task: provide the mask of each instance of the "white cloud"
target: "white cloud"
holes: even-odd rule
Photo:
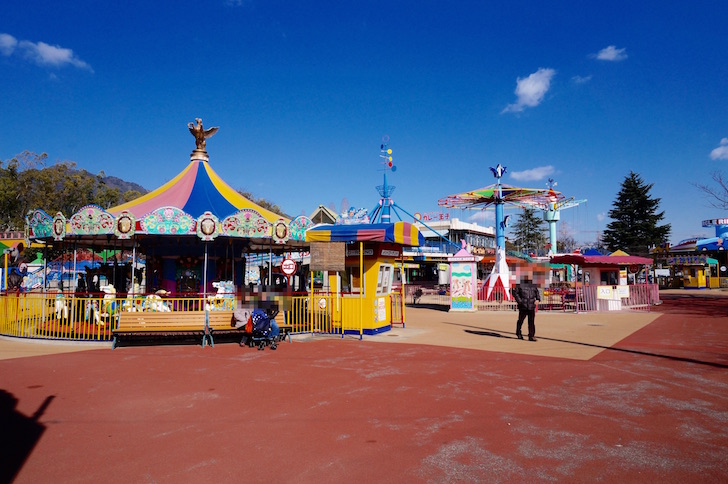
[[[597,214],[597,219],[600,223],[601,222],[605,220],[607,216],[606,212],[602,212]]]
[[[511,173],[511,177],[516,180],[521,181],[528,181],[541,180],[555,172],[554,166],[549,165],[548,166],[538,167],[532,169],[521,171]]]
[[[712,150],[710,154],[711,159],[716,160],[728,160],[728,138],[723,138],[720,142],[720,146]]]
[[[545,68],[539,68],[536,72],[531,74],[525,78],[517,78],[517,85],[515,92],[517,98],[516,102],[507,106],[501,113],[512,112],[521,112],[527,107],[535,107],[541,103],[546,93],[549,89],[551,80],[556,73],[555,69]]]
[[[55,45],[51,45],[41,41],[37,42],[33,42],[26,40],[19,41],[9,34],[0,33],[0,53],[7,56],[17,53],[27,59],[41,66],[61,67],[67,65],[71,65],[78,68],[93,71],[89,64],[77,57],[71,49],[65,48]]]
[[[11,56],[16,47],[18,42],[13,36],[4,33],[0,33],[0,54],[7,56]]]
[[[628,57],[626,53],[626,48],[617,49],[615,45],[611,45],[601,50],[595,55],[596,59],[600,60],[609,61],[620,61],[625,59]]]
[[[583,84],[588,82],[592,79],[592,75],[587,76],[583,76],[577,75],[572,77],[572,81],[576,83],[577,84]]]

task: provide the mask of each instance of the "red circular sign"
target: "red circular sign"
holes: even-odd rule
[[[284,259],[281,264],[281,270],[285,275],[289,276],[294,275],[297,269],[297,265],[295,261],[291,259]]]

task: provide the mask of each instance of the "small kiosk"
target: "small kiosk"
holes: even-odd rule
[[[654,264],[651,258],[627,255],[624,251],[616,251],[609,255],[565,254],[551,256],[551,263],[560,264],[573,264],[577,266],[575,272],[582,275],[582,288],[575,287],[573,301],[577,313],[582,305],[585,309],[590,304],[593,310],[604,311],[622,310],[623,302],[630,299],[630,285],[628,285],[628,272],[635,274],[642,270],[642,267]],[[582,300],[584,293],[584,287],[596,286],[596,301],[590,301]]]
[[[682,286],[686,289],[698,289],[715,288],[719,287],[718,270],[718,261],[705,255],[677,255],[668,257],[667,262],[673,267],[675,274],[680,276],[682,281]]]
[[[342,321],[342,333],[353,333],[358,326],[359,333],[371,335],[390,330],[392,320],[391,293],[395,270],[396,261],[402,257],[402,246],[419,246],[424,244],[424,239],[416,226],[407,222],[382,224],[319,225],[306,231],[306,241],[312,244],[312,268],[316,266],[315,255],[315,242],[345,242],[345,262],[343,271],[329,272],[329,286],[332,292],[341,293]],[[357,314],[356,310],[348,310],[357,300],[361,307],[358,315],[359,321],[356,325]]]

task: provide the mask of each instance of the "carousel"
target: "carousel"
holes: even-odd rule
[[[29,212],[26,218],[26,243],[63,252],[63,267],[75,277],[69,284],[52,284],[50,265],[46,265],[32,278],[26,277],[14,287],[9,286],[0,305],[0,334],[15,336],[104,340],[109,339],[121,312],[231,311],[257,289],[245,286],[246,254],[267,254],[270,262],[274,255],[306,250],[305,232],[314,225],[305,215],[290,219],[259,206],[234,190],[211,168],[205,141],[217,132],[217,127],[205,129],[200,118],[187,126],[197,142],[188,165],[167,183],[135,200],[107,209],[94,205],[85,206],[73,214],[49,214],[39,209]],[[95,256],[104,253],[104,259],[95,264],[83,264],[80,254],[90,252],[95,262]],[[33,288],[26,285],[30,279],[35,281]]]

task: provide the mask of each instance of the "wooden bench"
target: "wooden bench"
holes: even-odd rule
[[[214,348],[213,332],[240,331],[231,326],[233,312],[228,310],[221,311],[208,311],[208,322],[206,326],[206,311],[154,312],[143,311],[139,312],[120,311],[116,327],[113,331],[113,338],[112,349],[116,347],[119,338],[132,337],[163,337],[189,335],[202,337],[202,347],[206,346],[207,340]]]

